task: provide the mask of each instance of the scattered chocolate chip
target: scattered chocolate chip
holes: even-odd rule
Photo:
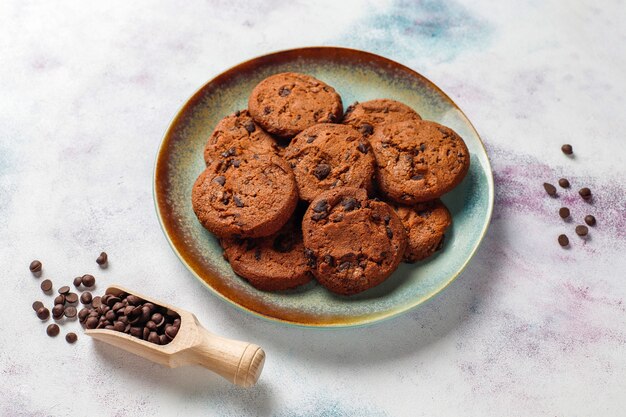
[[[66,295],[60,294],[59,295],[55,297],[54,302],[55,306],[57,304],[65,304],[66,301],[65,296]]]
[[[543,186],[548,195],[553,196],[557,195],[556,194],[556,189],[553,185],[548,183],[544,183]]]
[[[68,343],[72,344],[76,342],[78,338],[76,334],[72,332],[66,334],[65,339]]]
[[[73,281],[73,285],[77,288],[79,288],[82,283],[82,277],[75,277]]]
[[[56,304],[52,309],[52,315],[54,319],[59,319],[64,315],[64,311],[65,309],[63,304]]]
[[[82,283],[85,287],[90,288],[94,286],[96,282],[94,275],[87,274],[82,276]]]
[[[107,264],[108,260],[108,256],[106,252],[101,252],[101,254],[97,257],[96,262],[99,266],[103,267]]]
[[[97,326],[99,322],[99,319],[96,317],[88,317],[85,321],[85,327],[88,329],[95,329]]]
[[[47,293],[51,292],[53,285],[52,286],[52,281],[48,279],[45,280],[40,283],[40,286],[43,292]]]
[[[579,189],[579,194],[584,200],[588,200],[591,199],[592,195],[592,194],[590,189],[586,187]]]
[[[93,309],[99,308],[102,304],[101,297],[99,296],[97,296],[92,298],[91,304]]]
[[[372,134],[374,130],[372,125],[367,123],[364,123],[360,125],[358,129],[360,133],[364,135],[364,136],[368,136]]]
[[[559,216],[564,219],[570,216],[570,210],[566,207],[561,207],[559,210]]]
[[[253,133],[256,129],[255,124],[251,121],[247,121],[244,126],[244,127],[248,133]]]
[[[70,291],[70,287],[68,286],[63,286],[58,289],[58,293],[64,295],[68,294]]]
[[[86,305],[91,303],[92,301],[92,295],[90,292],[86,291],[87,292],[82,293],[80,297],[80,300],[83,305]]]
[[[317,165],[313,172],[313,174],[318,180],[322,180],[326,178],[330,173],[331,169],[330,165],[323,163]]]
[[[44,307],[44,304],[40,301],[35,301],[32,305],[33,310],[36,312],[39,308]]]
[[[87,319],[88,315],[89,317],[90,309],[85,307],[78,312],[78,317],[80,322],[83,323]]]
[[[73,306],[69,306],[64,309],[64,315],[69,318],[73,318],[76,317],[77,313],[77,309]]]
[[[281,86],[278,91],[279,96],[284,97],[288,96],[291,92],[291,89],[287,87],[283,86]]]
[[[38,308],[36,312],[37,315],[39,319],[43,321],[47,320],[50,316],[50,312],[47,308],[42,306],[43,307]]]
[[[575,229],[576,234],[580,236],[586,236],[588,233],[588,227],[583,225],[577,225]]]
[[[48,336],[52,337],[56,337],[60,332],[60,329],[58,325],[56,324],[51,324],[47,327],[46,331]]]
[[[77,303],[79,298],[77,294],[71,292],[65,296],[66,300],[67,303],[71,304],[75,304]]]
[[[594,226],[596,224],[596,220],[594,216],[592,215],[586,215],[584,219],[585,223],[590,226]]]
[[[563,188],[569,188],[570,186],[570,184],[568,180],[564,178],[562,178],[558,180],[559,185]]]
[[[567,155],[571,155],[573,153],[573,149],[571,145],[569,144],[563,144],[561,148],[562,152]]]
[[[569,240],[567,236],[564,234],[562,234],[558,236],[558,243],[563,247],[568,246],[569,244]]]
[[[221,186],[224,186],[226,180],[224,176],[218,176],[212,180]]]
[[[30,263],[29,268],[31,273],[36,274],[41,272],[42,270],[42,263],[38,260],[34,260]]]

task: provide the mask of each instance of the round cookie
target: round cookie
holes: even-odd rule
[[[319,195],[310,205],[305,214],[302,227],[305,251],[313,273],[320,284],[335,293],[345,295],[356,294],[378,285],[390,276],[400,263],[406,247],[406,236],[404,227],[392,208],[384,202],[368,199],[366,190],[345,187],[327,191]]]
[[[401,204],[409,205],[437,198],[451,190],[462,181],[469,169],[470,159],[469,152],[462,138],[451,129],[434,122],[419,120],[409,120],[385,125],[369,138],[376,160],[376,176],[378,187],[387,197]]]
[[[356,102],[348,107],[344,116],[343,123],[354,127],[366,136],[371,135],[383,125],[408,120],[421,120],[421,116],[410,107],[400,102],[389,99],[375,99],[361,103]]]
[[[229,262],[234,272],[248,281],[257,289],[265,291],[274,291],[290,289],[305,284],[310,281],[312,275],[304,254],[304,248],[299,220],[292,217],[278,232],[270,236],[253,239],[221,239],[225,257]]]
[[[200,175],[192,188],[192,203],[194,212],[203,226],[219,237],[258,237],[271,235],[280,229],[293,213],[298,201],[297,188],[293,174],[288,165],[279,156],[244,154],[239,157],[213,161]]]
[[[239,154],[243,152],[248,151],[259,154],[269,154],[276,153],[277,146],[273,138],[256,125],[247,110],[238,111],[224,118],[216,125],[205,146],[204,157],[207,166],[214,160]]]
[[[342,102],[340,96],[333,88],[309,75],[288,72],[273,75],[260,82],[253,90],[249,98],[248,105],[249,112],[255,121],[269,133],[282,137],[292,137],[308,127],[320,123],[330,123],[340,121],[343,111]]]
[[[323,191],[343,186],[361,188],[371,191],[375,165],[375,160],[369,144],[362,134],[350,126],[345,125],[324,123],[316,125],[308,128],[296,136],[285,150],[283,157],[291,166],[296,178],[300,198],[306,201],[311,201]]]
[[[403,261],[410,263],[425,259],[441,249],[444,241],[444,235],[449,226],[452,224],[452,218],[450,213],[443,203],[438,199],[428,202],[420,203],[415,206],[410,206],[394,205],[393,207],[403,224],[407,234],[407,247],[404,254]]]

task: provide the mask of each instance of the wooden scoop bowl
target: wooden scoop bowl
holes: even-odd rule
[[[158,345],[118,331],[102,329],[88,329],[84,332],[93,338],[107,343],[171,368],[188,365],[200,365],[220,375],[235,384],[244,387],[253,386],[257,381],[262,371],[265,359],[265,354],[262,348],[254,344],[225,338],[211,333],[201,326],[194,314],[116,285],[107,288],[106,293],[118,295],[122,292],[135,295],[145,300],[172,310],[178,313],[181,319],[180,329],[172,341],[165,345]]]

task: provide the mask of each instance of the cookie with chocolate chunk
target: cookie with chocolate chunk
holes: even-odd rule
[[[346,187],[364,188],[371,191],[375,160],[368,141],[363,136],[363,135],[351,126],[325,123],[316,125],[308,128],[296,136],[285,150],[283,157],[290,165],[294,172],[298,187],[300,198],[306,201],[311,201],[323,191],[339,187]]]
[[[319,283],[331,291],[343,295],[350,295],[359,293],[380,284],[392,274],[399,264],[406,249],[406,234],[403,224],[392,208],[386,203],[368,198],[366,190],[346,187],[323,192],[311,203],[304,216],[302,227],[305,251],[313,272]]]
[[[409,120],[385,125],[368,138],[373,150],[376,161],[376,177],[378,186],[385,196],[401,204],[410,205],[434,199],[453,189],[461,182],[469,170],[470,160],[469,152],[462,138],[451,129],[434,122],[421,120]]]
[[[259,237],[271,235],[279,230],[287,221],[294,211],[298,200],[297,187],[293,173],[287,164],[277,156],[244,153],[240,156],[213,161],[200,175],[192,188],[192,204],[194,212],[203,226],[219,237]]]
[[[414,206],[410,206],[394,205],[393,207],[403,224],[407,233],[407,247],[404,254],[403,261],[411,263],[425,259],[441,249],[446,231],[452,223],[452,218],[450,213],[444,204],[438,199],[432,201],[418,204]]]
[[[272,137],[261,129],[253,120],[247,110],[243,110],[232,114],[219,121],[205,145],[204,158],[207,165],[217,159],[233,156],[248,151],[259,154],[270,154],[277,153],[277,147],[276,143]]]
[[[309,75],[288,72],[273,75],[263,80],[253,89],[248,102],[248,109],[253,119],[264,129],[271,134],[286,138],[292,137],[311,126],[320,123],[331,123],[340,121],[343,112],[343,108],[340,96],[332,87]]]
[[[305,284],[310,281],[312,276],[304,252],[300,219],[292,217],[289,222],[273,235],[260,238],[236,239],[221,239],[225,257],[229,262],[235,273],[247,280],[257,289],[265,291],[274,291],[290,289]]]
[[[389,99],[375,99],[364,102],[356,102],[348,107],[344,116],[343,123],[354,127],[367,137],[371,135],[383,125],[408,120],[421,120],[421,116],[410,107],[400,102]]]

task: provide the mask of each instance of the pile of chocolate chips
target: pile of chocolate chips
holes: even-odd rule
[[[94,297],[91,303],[91,307],[84,307],[78,314],[79,320],[86,329],[104,329],[122,332],[143,340],[160,345],[165,345],[174,339],[179,330],[181,322],[179,314],[174,311],[144,300],[134,295],[123,293],[118,294],[106,293],[101,297]]]
[[[581,198],[587,202],[591,202],[593,197],[591,191],[588,187],[583,187],[578,192]],[[547,194],[552,197],[557,197],[558,195],[556,187],[549,183],[544,183],[543,186]],[[587,226],[579,224],[575,228],[575,233],[579,236],[585,238],[588,234],[589,230]],[[563,247],[569,247],[569,238],[565,233],[558,236],[557,242]],[[570,210],[566,207],[561,207],[558,212],[560,217],[565,220],[570,219]],[[596,220],[593,215],[586,215],[584,218],[584,222],[589,226],[596,226]],[[562,152],[567,155],[573,155],[573,146],[566,144],[561,147]],[[566,189],[570,188],[570,181],[564,178],[558,180],[559,187]]]

